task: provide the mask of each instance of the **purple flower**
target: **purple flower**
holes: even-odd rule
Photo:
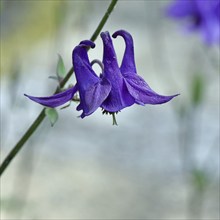
[[[119,68],[116,56],[112,42],[111,38],[108,32],[103,32],[101,35],[103,41],[104,47],[103,62],[104,66],[104,70],[103,77],[105,77],[112,83],[112,88],[108,97],[103,103],[101,107],[105,110],[109,112],[116,112],[126,107],[133,105],[134,103],[142,105],[147,104],[161,104],[169,101],[175,96],[162,96],[154,92],[148,85],[137,73],[134,58],[134,53],[133,40],[131,35],[127,31],[121,30],[114,33],[113,36],[115,39],[117,36],[121,36],[124,38],[126,45],[124,56],[122,62],[121,67]]]
[[[77,82],[75,86],[65,91],[55,95],[48,97],[36,97],[25,95],[32,100],[36,102],[45,106],[53,108],[61,105],[73,99],[74,94],[79,90],[80,99],[80,103],[77,107],[77,110],[83,110],[81,116],[82,118],[91,114],[101,105],[108,95],[111,89],[111,84],[104,78],[100,78],[96,75],[91,66],[87,53],[87,48],[90,47],[94,49],[95,45],[92,41],[87,40],[80,42],[80,44],[74,48],[73,53],[73,64],[75,72]]]
[[[204,41],[208,44],[216,43],[220,43],[220,0],[177,0],[172,4],[171,4],[167,11],[169,16],[170,16],[178,20],[180,20],[185,19],[187,24],[187,30],[192,31],[197,31],[201,34]]]
[[[53,108],[61,105],[71,100],[76,92],[79,91],[80,103],[77,107],[78,111],[82,110],[81,118],[92,114],[97,108],[101,107],[104,111],[104,113],[109,113],[113,114],[125,108],[134,104],[134,103],[142,105],[147,104],[161,104],[169,101],[177,95],[169,96],[163,96],[155,93],[141,77],[137,73],[134,58],[134,50],[132,37],[128,32],[121,30],[114,33],[113,36],[115,38],[119,36],[123,37],[125,41],[126,47],[121,66],[119,67],[111,38],[108,32],[102,32],[101,35],[104,47],[103,60],[104,69],[102,74],[98,77],[93,70],[87,54],[87,48],[90,47],[94,48],[95,44],[92,42],[87,40],[82,42],[73,49],[73,64],[77,83],[75,86],[61,93],[48,97],[39,97],[27,96],[32,100],[45,106],[51,107]]]

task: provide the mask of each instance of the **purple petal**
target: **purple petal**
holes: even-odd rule
[[[167,11],[167,15],[174,17],[178,19],[178,18],[182,18],[192,14],[196,13],[195,3],[194,0],[176,0],[175,2],[168,7]]]
[[[101,35],[103,41],[104,49],[103,59],[104,69],[103,78],[105,78],[110,82],[112,87],[109,95],[106,100],[105,100],[101,106],[102,107],[107,111],[111,112],[115,112],[119,111],[124,108],[133,104],[134,104],[134,100],[132,96],[129,94],[127,89],[124,83],[124,80],[117,62],[116,54],[115,53],[111,38],[108,32],[102,32]]]
[[[83,47],[88,47],[95,48],[95,43],[93,41],[87,40],[83,40],[85,41],[81,41],[79,45],[80,47],[85,46]]]
[[[83,86],[85,90],[87,86],[91,84],[96,83],[98,80],[97,76],[93,70],[90,63],[87,52],[87,48],[91,46],[93,49],[95,46],[95,45],[92,41],[86,40],[84,41],[82,41],[81,44],[75,47],[72,54],[73,64],[77,81],[81,82],[78,84],[80,89],[82,89],[82,85]]]
[[[209,18],[205,18],[202,24],[200,29],[201,31],[202,37],[203,39],[207,44],[218,43],[220,42],[220,21],[217,21],[215,18],[211,17]]]
[[[214,12],[216,15],[218,20],[220,21],[220,1],[218,1],[220,0],[216,1],[214,7],[215,7]]]
[[[99,107],[106,98],[110,92],[111,88],[111,84],[107,80],[103,78],[99,78],[95,73],[92,68],[89,60],[86,47],[90,46],[94,46],[93,45],[91,41],[82,41],[80,45],[74,48],[73,53],[73,63],[78,86],[79,90],[80,100],[81,100],[79,106],[78,104],[77,110],[83,110],[83,112],[81,116],[82,118],[91,114]]]
[[[133,39],[131,35],[126,31],[122,30],[118,30],[120,31],[117,31],[112,35],[114,39],[115,38],[118,36],[120,36],[124,38],[126,45],[125,52],[123,57],[122,62],[120,69],[122,73],[127,73],[129,72],[136,73],[136,69],[134,56],[134,52]]]
[[[106,99],[110,92],[111,88],[111,84],[105,79],[103,79],[100,83],[96,83],[98,84],[92,86],[85,91],[80,95],[84,98],[82,102],[77,106],[77,110],[83,110],[83,114],[82,112],[81,117],[82,118],[91,114],[99,107],[100,107],[104,100]]]
[[[160,104],[165,103],[169,101],[177,95],[169,96],[163,96],[158,94],[152,90],[149,86],[140,76],[136,75],[127,74],[127,76],[125,76],[125,81],[127,88],[129,92],[133,97],[134,98],[136,103],[141,105],[148,104]]]
[[[111,38],[109,34],[109,32],[103,32],[102,31],[101,36],[103,43],[104,49],[103,56],[103,60],[104,68],[106,69],[110,69],[110,71],[105,73],[108,74],[112,74],[109,72],[113,72],[116,71],[116,73],[114,74],[120,75],[119,67],[118,65],[117,58],[112,42]],[[107,76],[110,77],[112,76]]]
[[[204,15],[209,14],[213,14],[214,11],[219,1],[220,0],[207,0],[209,1],[205,0],[206,1],[202,0],[195,0],[195,3],[197,11],[198,12]]]
[[[34,101],[42,105],[53,108],[57,107],[71,100],[76,92],[77,90],[77,85],[75,85],[75,86],[71,88],[66,90],[66,91],[56,94],[52,96],[46,97],[37,97],[31,96],[24,94],[26,96],[33,101]]]
[[[126,86],[123,79],[122,85],[120,85],[120,88],[116,90],[112,89],[106,100],[105,100],[101,106],[104,109],[109,112],[117,112],[123,109],[124,108],[128,107],[134,104],[135,102],[134,98],[130,95]]]
[[[204,40],[207,44],[210,44],[215,42],[219,43],[220,33],[220,16],[219,12],[220,2],[219,0],[215,0],[211,1],[207,1],[201,2],[202,1],[197,1],[198,12],[201,14],[202,20],[200,28],[201,33]]]

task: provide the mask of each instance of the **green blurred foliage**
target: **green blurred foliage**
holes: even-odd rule
[[[10,67],[19,57],[23,57],[26,52],[31,50],[35,44],[45,38],[53,36],[58,27],[62,22],[64,18],[65,12],[65,1],[60,0],[52,1],[26,1],[22,0],[16,1],[1,1],[1,38],[0,42],[1,46],[1,64],[0,69],[2,73],[10,72]]]
[[[13,197],[1,199],[0,204],[1,202],[1,208],[8,211],[8,212],[12,212],[19,211],[22,206],[23,206],[23,202],[22,199],[15,196],[13,196]]]
[[[192,96],[191,95],[192,100],[191,100],[193,105],[196,106],[197,106],[202,102],[204,93],[204,80],[202,75],[200,74],[194,74],[193,76],[191,88],[191,92]]]
[[[196,190],[200,193],[204,192],[207,187],[208,183],[209,183],[209,179],[206,172],[204,170],[200,169],[194,169],[191,171],[192,177],[193,182],[192,180],[192,182]]]

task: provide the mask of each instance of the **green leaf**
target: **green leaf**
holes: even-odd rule
[[[52,108],[46,108],[45,111],[45,113],[49,120],[51,124],[51,126],[55,126],[54,125],[58,119],[58,113],[56,109]]]
[[[204,84],[203,77],[200,75],[195,75],[192,81],[192,103],[196,106],[201,103],[203,97],[204,89]]]
[[[64,78],[66,76],[66,72],[63,60],[61,56],[59,54],[58,57],[58,61],[56,71],[57,76],[60,78]]]

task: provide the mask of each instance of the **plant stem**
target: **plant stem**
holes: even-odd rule
[[[45,117],[45,109],[44,107],[38,116],[26,132],[13,148],[6,157],[4,161],[2,163],[0,167],[0,176],[1,176],[10,163],[17,154],[21,149],[26,142],[31,136],[35,131],[44,119]],[[91,41],[95,41],[101,31],[107,20],[114,8],[118,0],[112,0],[107,10],[99,24],[90,39]],[[60,88],[64,87],[67,82],[73,73],[74,72],[74,68],[72,67],[67,74],[65,78],[61,81],[60,86],[59,88],[58,86],[56,90],[54,93],[54,94],[60,91]]]
[[[10,152],[3,162],[0,168],[0,175],[1,175],[10,163],[12,160],[20,150],[25,143],[34,132],[36,129],[41,123],[44,120],[45,116],[45,112],[44,114],[45,107],[40,113],[38,116],[26,132],[23,136],[17,143],[14,147]]]
[[[97,28],[90,39],[91,41],[95,41],[95,40],[98,36],[106,22],[114,8],[118,0],[112,0],[105,14],[99,24]]]

